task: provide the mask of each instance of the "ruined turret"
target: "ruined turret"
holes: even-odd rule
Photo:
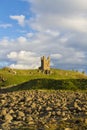
[[[39,67],[39,69],[48,74],[49,72],[50,74],[50,57],[47,57],[47,59],[44,55],[42,58],[41,56],[41,67]]]

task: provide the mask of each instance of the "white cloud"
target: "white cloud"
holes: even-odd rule
[[[86,14],[87,10],[87,1],[85,0],[81,1],[83,0],[72,0],[74,1],[70,0],[53,0],[49,1],[45,0],[44,1],[38,0],[26,0],[32,3],[32,5],[31,9],[36,15],[35,19],[33,18],[30,19],[29,25],[31,25],[33,29],[35,29],[41,31],[44,29],[45,29],[45,30],[50,28],[59,29],[64,31],[65,30],[72,31],[83,32],[81,33],[86,32],[87,34],[87,12]]]
[[[15,60],[17,59],[17,52],[9,52],[11,53],[6,56],[9,58]]]
[[[23,15],[10,15],[10,18],[14,20],[17,20],[19,25],[22,26],[24,26],[25,22],[25,16]]]
[[[68,29],[72,31],[85,32],[87,33],[87,18],[81,17],[82,16],[78,17],[80,16],[75,17],[77,16],[73,17],[70,17],[70,16],[66,18],[60,17],[61,18],[56,17],[61,20],[59,21],[61,22],[58,22],[56,26],[57,26],[57,25],[62,27],[63,28],[68,30]],[[56,20],[58,19],[53,18]],[[55,24],[56,24],[56,23],[55,22]]]
[[[29,38],[31,38],[35,35],[32,33],[28,33],[25,35]]]
[[[28,65],[22,64],[12,64],[8,67],[12,68],[16,69],[14,68],[19,69],[30,69],[34,67],[31,66],[30,68]]]
[[[74,48],[67,45],[66,40],[65,43],[60,40],[62,37],[63,36],[59,36],[55,39],[55,43],[54,40],[54,36],[47,35],[47,34],[43,32],[44,33],[39,33],[33,34],[32,40],[28,39],[26,33],[26,37],[20,36],[19,38],[15,39],[11,39],[5,38],[2,40],[0,42],[1,47],[0,48],[0,52],[3,51],[0,54],[0,59],[8,61],[10,64],[9,66],[11,67],[18,68],[18,67],[23,69],[32,68],[38,68],[39,65],[40,67],[40,57],[44,55],[47,56],[51,55],[51,65],[67,64],[71,64],[72,67],[72,64],[86,64],[87,62],[86,57],[86,53],[82,51],[83,50],[78,51]],[[38,40],[39,38],[39,42]],[[69,42],[68,40],[67,42]],[[63,43],[65,44],[62,44]],[[58,62],[55,62],[56,61]]]
[[[11,25],[13,24],[0,24],[0,28],[4,28],[5,29],[13,26]]]
[[[68,14],[79,14],[77,13],[81,12],[83,13],[87,11],[87,1],[85,0],[81,1],[83,0],[72,0],[74,1],[70,0],[64,0],[66,1],[62,0],[53,0],[49,1],[45,0],[44,1],[38,0],[25,0],[31,2],[33,6],[32,9],[34,12],[42,14],[43,12],[43,14],[46,13],[47,14],[48,13],[52,14],[53,13],[57,13],[65,15],[63,14],[67,15]]]
[[[46,30],[46,34],[54,37],[59,36],[60,33],[58,31],[54,30],[48,30],[50,29]]]
[[[19,39],[17,39],[19,43],[23,43],[27,41],[27,39],[25,37],[21,36],[19,37],[17,38]]]
[[[16,64],[11,64],[10,67],[13,68],[27,69],[32,69],[33,68],[34,69],[39,67],[40,65],[40,57],[37,56],[37,54],[29,51],[22,51],[18,52],[11,52],[6,56],[11,60],[12,60],[16,62]]]
[[[62,16],[61,14],[61,16],[57,14],[45,14],[41,15],[39,18],[38,16],[38,20],[34,19],[35,20],[30,20],[29,25],[31,25],[32,28],[39,31],[46,30],[48,29],[48,32],[52,27],[54,31],[55,30],[59,30],[59,29],[64,31],[65,30],[73,32],[74,31],[85,33],[86,32],[87,34],[87,17],[76,15],[78,16],[74,15],[75,16],[71,15],[66,17],[67,16]],[[56,35],[56,32],[55,33]]]
[[[51,54],[51,58],[56,59],[61,59],[62,57],[62,55],[60,54]]]
[[[67,51],[69,52],[64,52],[64,54],[62,60],[60,62],[64,64],[66,63],[67,64],[71,64],[72,67],[73,64],[76,65],[74,64],[78,65],[76,64],[81,65],[86,64],[86,60],[85,62],[86,58],[86,56],[84,52],[80,51],[75,51],[75,49],[72,49],[72,48]]]
[[[68,42],[68,38],[66,37],[62,37],[61,39],[60,37],[60,42],[63,43],[64,43]]]

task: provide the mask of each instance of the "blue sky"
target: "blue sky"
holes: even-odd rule
[[[18,30],[23,30],[23,28],[19,27],[18,23],[16,22],[18,21],[14,21],[10,18],[11,14],[12,16],[17,15],[19,15],[20,17],[21,14],[25,16],[29,19],[29,17],[33,16],[32,15],[32,12],[30,10],[30,4],[26,3],[28,2],[24,2],[22,1],[21,3],[21,0],[12,0],[14,1],[10,0],[4,0],[0,2],[0,23],[2,26],[5,25],[9,26],[8,28],[2,27],[0,28],[1,32],[0,38],[1,36],[1,38],[6,35],[6,36],[15,37],[19,36],[21,34],[17,34],[19,33]],[[29,27],[28,28],[26,27],[25,26],[24,30],[28,31]]]
[[[27,69],[28,68],[36,68],[41,65],[40,64],[40,57],[44,55],[46,56],[50,56],[51,58],[51,67],[55,67],[63,69],[77,69],[80,71],[86,71],[87,69],[86,67],[87,63],[87,1],[85,0],[47,0],[49,1],[45,0],[44,1],[40,0],[4,0],[0,2],[0,66],[2,67],[7,66],[15,68]]]

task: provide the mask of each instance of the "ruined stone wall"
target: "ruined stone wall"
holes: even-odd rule
[[[45,71],[46,70],[50,70],[50,57],[47,57],[47,59],[44,55],[42,58],[41,56],[41,68],[40,66],[41,70]]]

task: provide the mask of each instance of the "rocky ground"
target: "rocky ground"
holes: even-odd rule
[[[22,91],[16,92],[0,93],[0,130],[87,130],[87,92],[82,92],[62,91],[39,91],[34,90],[32,91]]]

